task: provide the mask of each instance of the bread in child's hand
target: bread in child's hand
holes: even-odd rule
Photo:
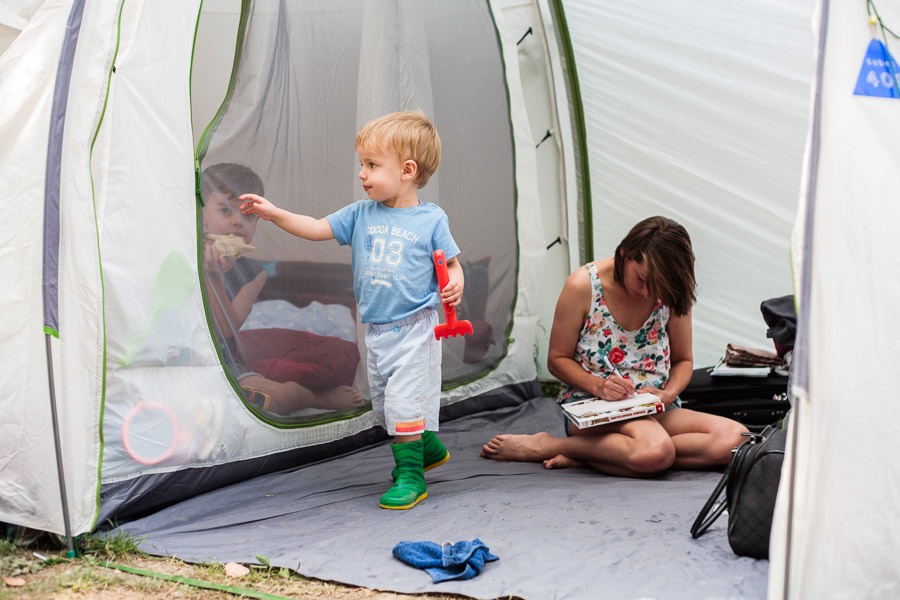
[[[208,242],[213,244],[219,254],[224,257],[228,258],[235,259],[248,255],[255,251],[255,247],[247,243],[239,236],[232,234],[227,235],[207,233],[206,238]]]

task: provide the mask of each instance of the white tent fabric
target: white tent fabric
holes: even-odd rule
[[[900,254],[894,241],[900,224],[895,197],[900,181],[895,159],[900,153],[900,99],[853,94],[861,69],[880,69],[863,61],[871,39],[884,39],[880,27],[870,27],[865,3],[822,0],[818,25],[821,71],[807,161],[808,177],[797,225],[797,247],[805,250],[802,263],[801,332],[806,339],[802,368],[805,373],[794,386],[795,412],[772,531],[769,598],[896,598],[900,592],[900,521],[893,501],[900,495],[900,469],[893,452],[900,429],[895,418],[893,385],[900,372],[892,351],[897,331],[895,315],[900,311],[900,281],[897,276]],[[895,31],[900,22],[900,8],[891,3],[875,3],[884,23]],[[900,41],[887,34],[888,47],[896,59]]]
[[[761,301],[793,292],[788,253],[806,132],[807,94],[812,71],[813,36],[809,25],[814,1],[793,2],[742,0],[725,4],[712,0],[673,2],[664,0],[630,3],[601,0],[575,0],[563,2],[575,54],[588,136],[595,258],[610,256],[629,228],[640,219],[661,213],[682,223],[689,230],[697,257],[698,301],[693,313],[695,366],[714,365],[723,355],[727,342],[762,348],[771,348],[759,310]]]
[[[0,401],[0,474],[3,511],[34,527],[57,532],[63,531],[51,421],[41,295],[44,179],[50,109],[59,54],[71,2],[47,2],[4,55],[0,73],[0,88],[6,113],[0,144],[0,186],[4,191],[4,207],[19,214],[0,258],[6,289],[0,300],[4,314],[2,397]],[[52,339],[53,361],[56,369],[60,427],[69,503],[72,509],[72,528],[83,532],[93,527],[97,504],[97,476],[100,448],[98,416],[102,391],[102,325],[100,290],[88,150],[102,104],[107,74],[92,67],[95,62],[110,63],[115,39],[103,34],[112,27],[112,15],[91,11],[79,45],[80,51],[72,70],[80,83],[69,91],[71,100],[84,106],[82,111],[68,113],[63,164],[60,227],[64,239],[77,230],[82,244],[64,243],[60,250],[60,283],[73,291],[60,298],[60,336]]]
[[[26,27],[30,20],[37,10],[44,2],[44,0],[3,0],[0,4],[0,53],[1,55]]]

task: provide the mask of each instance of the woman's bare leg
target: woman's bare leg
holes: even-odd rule
[[[665,412],[655,417],[671,437],[676,449],[676,456],[673,467],[679,469],[701,469],[727,465],[730,461],[733,448],[739,445],[745,438],[741,435],[748,432],[747,428],[736,421],[723,417],[685,409],[678,409]]]
[[[675,458],[675,449],[668,435],[657,422],[649,418],[642,418],[623,423],[582,430],[572,427],[572,437],[557,438],[545,432],[529,435],[499,434],[482,447],[481,456],[502,461],[542,462],[546,468],[561,468],[586,465],[606,474],[635,477],[652,475],[663,471],[670,467]]]

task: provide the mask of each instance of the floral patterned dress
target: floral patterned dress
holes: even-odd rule
[[[608,356],[610,361],[622,374],[634,381],[636,389],[651,386],[664,390],[668,379],[670,364],[669,339],[665,328],[671,312],[659,299],[649,317],[639,329],[632,331],[625,330],[613,318],[604,299],[600,278],[595,264],[591,263],[585,266],[590,273],[592,294],[590,314],[582,329],[576,346],[574,359],[582,368],[596,376],[605,378],[613,373],[604,364],[603,357]],[[563,384],[558,400],[561,404],[591,397],[587,393]]]

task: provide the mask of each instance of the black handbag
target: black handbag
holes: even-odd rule
[[[756,558],[768,558],[769,541],[775,502],[783,464],[786,433],[780,422],[765,428],[761,433],[744,434],[749,438],[736,448],[730,462],[718,484],[698,515],[691,528],[692,537],[696,538],[703,534],[724,511],[728,508],[728,541],[735,554]],[[724,489],[724,499],[720,498]]]

